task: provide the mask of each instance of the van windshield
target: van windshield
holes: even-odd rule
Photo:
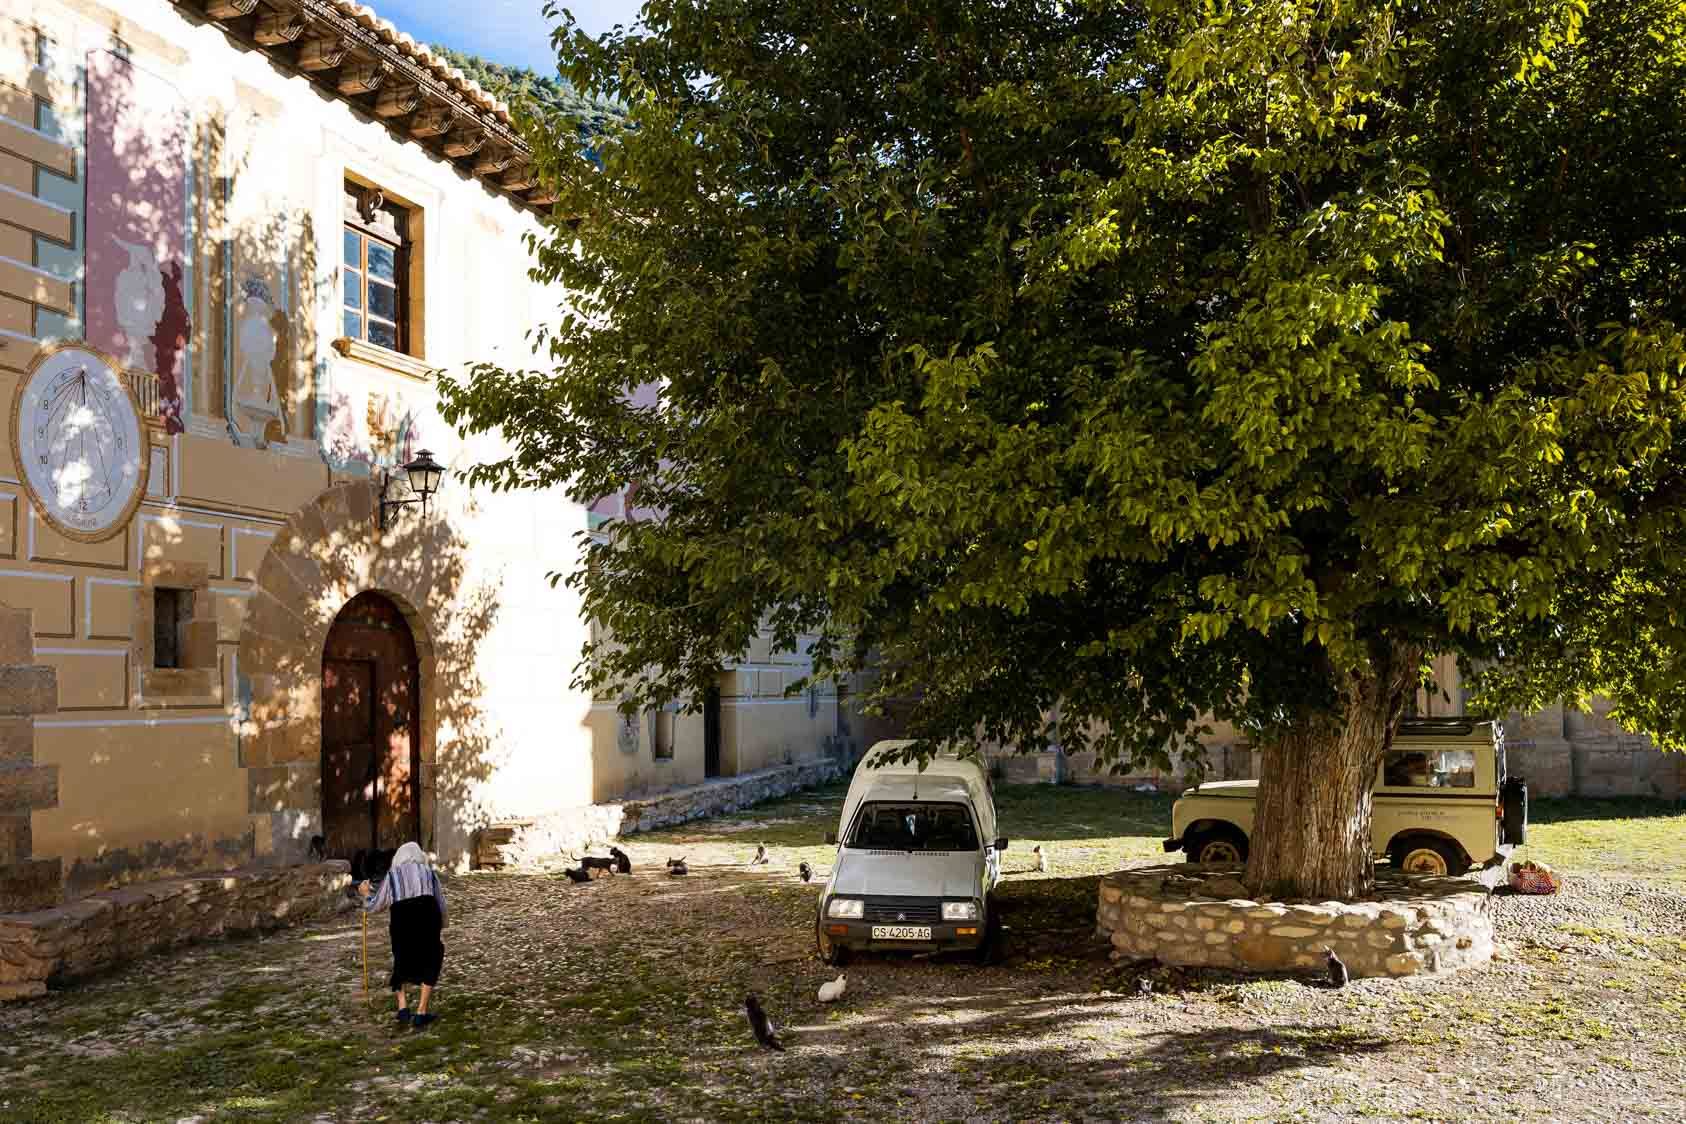
[[[858,849],[921,851],[974,851],[978,849],[978,840],[969,809],[964,804],[924,802],[912,803],[867,802],[857,815],[846,846]]]

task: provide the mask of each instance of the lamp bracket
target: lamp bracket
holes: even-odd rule
[[[388,513],[390,509],[419,504],[425,518],[427,507],[427,499],[425,495],[404,499],[388,499],[388,492],[395,475],[384,468],[381,472],[381,481],[378,499],[378,527],[383,532],[389,528],[390,522]]]

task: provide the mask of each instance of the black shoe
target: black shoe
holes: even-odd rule
[[[438,1016],[432,1013],[416,1014],[412,1021],[412,1025],[416,1030],[424,1029],[436,1020]]]
[[[396,1013],[396,1019],[399,1024],[407,1025],[412,1023],[414,1015],[408,1008],[401,1008]]]

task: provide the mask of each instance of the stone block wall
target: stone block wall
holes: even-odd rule
[[[1000,780],[1009,783],[1055,783],[1089,785],[1179,793],[1193,782],[1186,767],[1170,771],[1142,769],[1113,774],[1108,766],[1101,765],[1093,752],[1071,754],[1055,751],[1032,754],[1018,754],[1009,747],[989,747],[984,754]],[[1205,778],[1209,780],[1249,779],[1256,776],[1253,749],[1244,741],[1225,741],[1207,745],[1205,753]]]
[[[58,903],[62,892],[62,865],[58,859],[34,856],[31,813],[58,806],[58,768],[35,763],[35,715],[56,712],[58,692],[55,668],[35,664],[32,611],[0,607],[0,912],[40,909]]]
[[[574,855],[623,835],[652,830],[731,812],[838,778],[850,767],[843,758],[829,757],[688,786],[642,799],[580,807],[529,820],[499,822],[479,832],[474,852],[476,865],[482,868],[533,864],[548,856]]]
[[[1533,797],[1650,797],[1672,800],[1686,799],[1686,754],[1663,753],[1646,737],[1625,731],[1608,717],[1609,702],[1596,699],[1591,712],[1566,711],[1561,702],[1527,715],[1512,713],[1504,721],[1509,772],[1526,780]],[[1181,767],[1170,772],[1142,770],[1116,775],[1096,765],[1093,754],[1015,754],[1010,747],[988,746],[985,755],[1009,783],[1064,783],[1135,788],[1145,785],[1177,794],[1193,782],[1188,770]],[[1205,746],[1206,780],[1255,779],[1258,775],[1258,755],[1246,740],[1225,727],[1210,737]]]
[[[350,884],[349,865],[341,860],[295,867],[250,869],[138,884],[96,894],[62,906],[31,912],[0,914],[0,1001],[42,995],[50,984],[92,974],[155,951],[200,940],[274,928],[328,914],[348,902],[342,891]]]
[[[1101,880],[1097,917],[1098,933],[1115,947],[1115,956],[1156,960],[1168,964],[1259,971],[1321,972],[1325,966],[1325,947],[1333,948],[1353,977],[1410,975],[1443,972],[1485,962],[1491,957],[1493,932],[1486,888],[1467,879],[1398,877],[1378,871],[1378,900],[1358,903],[1252,901],[1239,881],[1241,868],[1181,864],[1120,871]]]

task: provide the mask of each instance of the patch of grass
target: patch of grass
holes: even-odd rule
[[[1686,805],[1658,799],[1599,800],[1575,798],[1537,800],[1530,807],[1529,844],[1519,852],[1521,857],[1540,860],[1571,873],[1617,874],[1686,887],[1686,869],[1679,861],[1681,840],[1686,838]]]
[[[1085,842],[1112,848],[1142,850],[1139,844],[1151,843],[1153,852],[1164,854],[1159,844],[1170,832],[1172,796],[1157,794],[1140,794],[1121,789],[1099,786],[1000,785],[995,788],[998,817],[1013,835],[1040,842]]]

